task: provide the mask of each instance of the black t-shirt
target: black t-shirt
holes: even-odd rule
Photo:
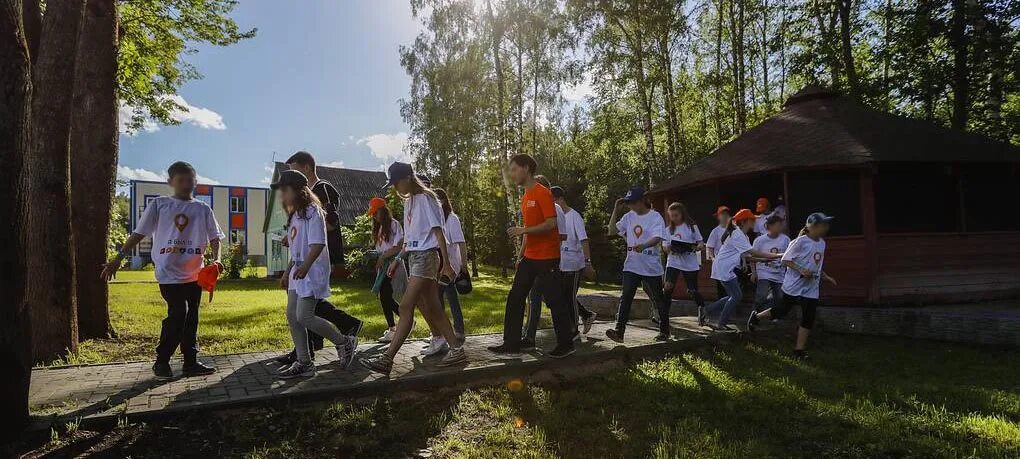
[[[327,240],[332,264],[345,264],[344,243],[341,230],[339,230],[341,225],[339,218],[339,192],[334,186],[325,180],[320,179],[312,186],[312,191],[319,200],[322,205],[325,212],[325,219],[328,227],[335,228],[328,231]]]

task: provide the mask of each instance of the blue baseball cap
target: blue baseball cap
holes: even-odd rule
[[[633,202],[638,201],[643,199],[645,194],[645,190],[639,186],[632,186],[623,197],[624,202]]]
[[[299,171],[295,170],[283,170],[279,175],[278,180],[270,185],[271,189],[276,190],[284,186],[288,186],[294,188],[301,188],[308,185],[307,177]]]
[[[827,215],[821,212],[816,212],[809,215],[806,220],[806,225],[811,225],[819,223],[827,223],[832,221],[835,217]]]
[[[388,167],[388,181],[385,185],[384,188],[393,186],[398,182],[403,179],[414,175],[413,167],[410,164],[401,162],[395,162]]]

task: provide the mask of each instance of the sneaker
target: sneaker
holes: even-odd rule
[[[717,323],[719,324],[709,324],[708,326],[712,329],[716,331],[733,331],[733,328],[731,327],[727,324]]]
[[[624,333],[622,330],[610,329],[605,332],[607,337],[614,341],[618,343],[623,343]]]
[[[707,325],[707,316],[704,307],[698,307],[698,312],[697,310],[698,318],[698,325],[703,327]]]
[[[311,363],[294,362],[293,364],[279,372],[278,377],[282,379],[289,379],[301,377],[309,377],[315,375],[315,366]]]
[[[382,343],[390,343],[392,340],[394,335],[394,331],[391,329],[386,329],[381,337],[377,339],[377,342]]]
[[[504,344],[496,346],[490,346],[486,348],[491,352],[494,353],[496,358],[501,360],[512,359],[519,359],[521,355],[520,351],[510,349]]]
[[[580,342],[581,340],[581,333],[576,330],[575,329],[572,336],[572,340]]]
[[[275,358],[274,359],[275,362],[282,365],[289,366],[297,361],[296,350],[293,350],[288,353]]]
[[[345,342],[336,346],[337,352],[339,359],[340,367],[346,370],[350,366],[354,359],[358,343],[358,338],[354,335],[348,335]]]
[[[457,332],[455,332],[455,336],[457,340],[459,345],[461,345],[466,341],[466,337],[465,333]]]
[[[462,346],[460,347],[450,348],[449,351],[437,365],[441,367],[446,367],[459,365],[467,362],[467,356]]]
[[[559,359],[566,357],[574,353],[576,349],[571,345],[567,346],[559,345],[550,352],[546,354],[550,357]]]
[[[535,350],[536,346],[535,341],[529,338],[525,338],[520,341],[520,350],[526,352]]]
[[[432,337],[429,345],[424,349],[420,352],[425,356],[431,356],[439,353],[449,348],[448,344],[445,338],[440,336],[438,337]]]
[[[805,360],[809,358],[809,356],[806,350],[796,349],[793,352],[793,357],[798,360]]]
[[[360,320],[357,320],[356,324],[352,326],[343,333],[346,335],[352,335],[357,336],[361,331],[363,327],[364,322]]]
[[[383,354],[374,358],[362,358],[358,360],[361,365],[373,371],[387,375],[392,371],[393,361],[387,354]]]
[[[152,368],[154,375],[157,380],[169,380],[173,379],[173,373],[169,363],[163,362],[155,362]]]
[[[216,372],[216,368],[210,365],[206,365],[197,361],[183,364],[183,375],[187,377],[192,376],[199,376],[212,374]]]
[[[665,333],[659,333],[654,339],[654,341],[659,342],[664,342],[669,341],[670,337],[670,335]]]
[[[757,316],[757,311],[752,311],[749,316],[747,320],[746,326],[748,331],[755,331],[760,321],[760,320]]]
[[[651,320],[654,324],[658,325],[660,322],[660,320],[658,316],[656,315],[652,315]]]
[[[589,333],[595,322],[598,314],[593,313],[588,317],[583,320],[583,328],[582,333],[585,334]]]

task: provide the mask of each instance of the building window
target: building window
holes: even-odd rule
[[[230,199],[230,212],[235,213],[241,213],[246,212],[246,199],[243,197],[232,196]]]
[[[196,195],[195,198],[196,199],[202,202],[203,202],[209,206],[212,207],[212,196],[210,195]]]
[[[230,243],[233,245],[238,245],[245,246],[245,238],[246,234],[244,230],[232,229],[230,232]]]

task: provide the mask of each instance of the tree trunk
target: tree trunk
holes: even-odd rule
[[[716,134],[716,147],[721,146],[724,137],[723,133],[722,114],[719,108],[720,101],[724,100],[722,89],[722,36],[724,25],[723,4],[723,0],[717,0],[717,12],[715,59],[715,71],[714,80],[716,96],[713,102],[714,113],[713,117],[715,122]]]
[[[110,225],[110,217],[118,154],[118,106],[115,84],[116,80],[118,43],[117,36],[118,21],[115,0],[88,0],[84,24],[79,42],[71,132],[71,173],[73,236],[75,246],[76,286],[79,334],[80,339],[111,337],[113,331],[110,321],[108,303],[108,284],[93,273],[106,260]]]
[[[951,127],[956,129],[967,130],[969,103],[969,90],[968,45],[966,33],[966,0],[952,0],[952,14],[949,35],[949,41],[953,54],[953,106],[951,122]]]
[[[42,14],[40,0],[25,0],[23,4],[23,11],[24,33],[28,46],[30,56],[29,61],[32,62],[37,58],[39,47],[38,47],[41,34],[42,22]]]
[[[845,76],[848,82],[849,94],[855,97],[859,97],[859,88],[858,81],[852,49],[852,23],[851,25],[852,0],[840,0],[838,4],[838,11],[840,22],[840,45]]]
[[[507,131],[507,117],[504,105],[506,94],[506,86],[501,55],[501,45],[503,37],[503,28],[497,24],[492,8],[491,1],[486,1],[486,7],[490,22],[493,27],[491,45],[493,57],[493,62],[497,83],[497,113],[498,121],[497,132],[498,137],[497,141],[500,149],[500,162],[505,162],[509,160],[509,135]],[[515,209],[517,205],[516,190],[511,183],[506,168],[501,165],[499,167],[507,205],[506,212],[509,221],[516,221],[516,214]],[[510,259],[514,259],[519,251],[520,238],[513,238],[513,246],[514,254],[510,254]],[[505,265],[501,264],[504,278],[506,274]],[[477,270],[475,266],[475,274],[477,277]]]
[[[672,176],[678,168],[679,148],[681,141],[675,105],[675,89],[672,78],[672,64],[668,36],[669,31],[667,27],[658,38],[658,52],[663,75],[664,95],[664,107],[666,116],[668,137],[669,143],[666,170],[668,176]]]
[[[11,427],[0,429],[0,444],[14,440],[29,422],[28,399],[32,364],[30,314],[25,298],[27,245],[25,193],[19,178],[23,174],[26,152],[30,145],[31,96],[32,92],[30,54],[24,32],[19,0],[0,0],[0,163],[4,164],[6,179],[0,181],[0,196],[4,197],[0,206],[0,244],[6,249],[0,252],[0,299],[0,357],[0,410]]]
[[[28,246],[34,254],[28,260],[28,274],[32,282],[28,284],[27,295],[33,323],[33,356],[38,361],[52,359],[76,350],[78,340],[75,289],[75,255],[71,228],[69,143],[77,43],[83,18],[84,0],[48,2],[43,24],[39,54],[33,64],[33,85],[31,145],[23,178],[28,194]]]
[[[645,156],[647,179],[647,186],[654,186],[655,155],[654,132],[652,117],[651,95],[648,91],[648,83],[645,74],[642,47],[643,45],[639,37],[635,58],[637,86],[640,101],[642,108],[641,117],[645,139]]]

